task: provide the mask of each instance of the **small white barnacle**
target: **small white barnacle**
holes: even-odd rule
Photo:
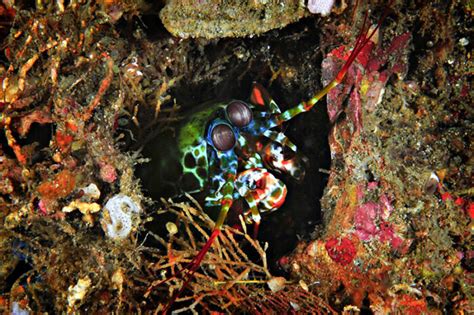
[[[121,194],[117,194],[108,200],[103,209],[103,217],[101,221],[103,229],[108,237],[116,240],[120,240],[128,237],[132,229],[133,216],[140,212],[140,207],[128,196]]]

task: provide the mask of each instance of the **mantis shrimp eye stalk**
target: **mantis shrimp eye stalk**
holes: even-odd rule
[[[183,282],[182,286],[170,299],[162,312],[165,315],[172,305],[185,289],[200,266],[206,254],[220,233],[228,212],[232,205],[234,191],[239,182],[246,183],[243,172],[238,173],[238,158],[234,148],[237,143],[241,129],[245,131],[246,126],[256,126],[253,114],[249,107],[245,103],[238,101],[232,101],[226,108],[226,120],[220,118],[213,121],[208,128],[206,140],[215,150],[215,154],[219,159],[219,166],[223,171],[221,178],[222,184],[219,189],[218,203],[221,209],[213,230],[208,240],[191,262],[184,268],[178,271],[175,275],[154,284],[148,289],[147,296],[154,285],[159,285],[174,278],[181,278]],[[316,103],[335,87],[342,82],[349,68],[363,49],[374,35],[387,15],[393,0],[389,0],[387,7],[372,31],[368,24],[368,11],[365,15],[363,24],[352,51],[346,62],[331,82],[309,100],[285,111],[273,110],[269,116],[258,125],[258,130],[252,130],[258,135],[270,135],[275,132],[270,130],[293,118],[297,115],[310,110]],[[288,172],[288,170],[299,170],[297,161],[291,158],[285,157],[284,152],[275,147],[266,155],[269,159],[266,164],[285,173],[290,173],[294,178],[299,178],[301,174]],[[268,199],[274,203],[267,206],[268,210],[279,208],[286,195],[286,186],[272,184],[270,188],[281,188],[276,195],[280,198]],[[268,200],[257,195],[242,193],[249,196],[249,200]],[[264,95],[260,92],[251,96],[259,104]],[[260,220],[257,207],[253,207],[252,215]],[[248,170],[253,175],[257,174],[256,171]],[[261,195],[266,191],[261,190]],[[267,176],[267,180],[272,179]]]
[[[233,148],[236,142],[235,138],[234,133],[231,128],[231,127],[225,124],[219,124],[212,129],[211,135],[212,143],[217,150],[222,151],[227,151]]]
[[[244,103],[240,101],[233,101],[226,107],[226,113],[229,120],[233,124],[238,127],[242,128],[248,125],[253,119],[253,115],[251,109]]]

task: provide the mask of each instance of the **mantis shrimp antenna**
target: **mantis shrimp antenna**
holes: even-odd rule
[[[294,117],[301,113],[309,111],[316,103],[326,95],[335,87],[341,83],[345,76],[349,68],[362,50],[368,43],[377,31],[381,24],[388,14],[388,8],[390,7],[394,0],[390,0],[387,7],[374,28],[370,32],[370,28],[367,24],[368,16],[368,12],[365,13],[363,24],[353,49],[346,62],[333,80],[317,93],[309,100],[298,105],[272,117],[267,123],[266,128],[270,129],[290,120]]]
[[[170,299],[161,314],[166,314],[169,309],[184,290],[192,278],[194,274],[199,267],[206,254],[220,233],[225,220],[233,202],[234,182],[236,178],[238,163],[237,157],[232,149],[225,152],[218,152],[222,164],[221,167],[227,170],[226,180],[222,188],[222,192],[223,196],[221,202],[221,209],[213,230],[208,240],[199,252],[185,268],[180,270],[174,275],[158,283],[158,285],[174,278],[180,277],[183,279],[183,283],[181,287]]]
[[[153,287],[179,277],[183,279],[182,287],[176,292],[175,292],[161,313],[165,315],[173,304],[186,288],[196,271],[200,266],[206,254],[219,235],[233,201],[234,182],[236,178],[237,168],[237,159],[232,149],[223,154],[227,156],[220,160],[225,164],[223,168],[228,175],[222,189],[221,210],[210,237],[200,251],[186,267],[178,271],[176,274],[154,284],[148,289],[147,296]],[[370,27],[367,24],[368,16],[368,12],[365,13],[362,28],[356,40],[353,50],[345,63],[334,79],[320,91],[314,95],[311,99],[281,113],[277,113],[270,118],[264,126],[266,130],[277,126],[301,113],[308,111],[322,98],[327,94],[335,87],[342,82],[349,68],[362,50],[371,39],[378,29],[388,13],[388,9],[394,1],[390,0],[383,14],[379,19],[375,28],[370,31]]]

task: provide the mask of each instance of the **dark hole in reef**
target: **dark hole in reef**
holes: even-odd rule
[[[17,265],[15,267],[10,273],[6,279],[4,284],[0,289],[0,293],[10,292],[10,291],[12,287],[19,278],[32,269],[31,265],[28,263],[24,261],[19,261]]]
[[[272,31],[254,39],[229,39],[208,42],[202,47],[202,42],[194,42],[195,50],[190,52],[190,58],[198,58],[193,63],[202,66],[203,62],[213,63],[220,58],[226,57],[228,61],[218,80],[196,79],[192,68],[184,75],[186,79],[174,87],[172,93],[177,102],[183,109],[180,115],[185,116],[194,111],[199,104],[207,104],[211,102],[238,100],[249,101],[252,82],[259,82],[267,89],[282,110],[295,106],[321,89],[320,76],[321,55],[319,51],[319,31],[314,19],[307,19],[280,30]],[[328,142],[329,123],[324,103],[315,106],[310,112],[299,115],[280,128],[297,147],[299,151],[309,159],[309,163],[304,180],[298,183],[285,176],[273,173],[284,181],[288,189],[288,193],[285,204],[276,211],[263,215],[259,233],[259,240],[268,243],[267,257],[274,272],[277,272],[276,261],[282,256],[291,252],[300,238],[308,238],[318,224],[322,224],[322,217],[320,201],[328,176],[319,169],[330,169],[330,154]],[[155,201],[171,196],[184,187],[174,187],[179,181],[173,171],[180,171],[177,146],[173,133],[167,131],[162,133],[145,145],[143,155],[152,159],[150,163],[137,167],[137,174],[142,180],[144,191]],[[156,233],[166,234],[163,223],[149,223],[148,228]],[[235,56],[235,52],[242,49],[247,52],[248,58],[239,59]],[[282,69],[283,75],[275,80],[270,80],[277,69]],[[230,213],[226,223],[231,224],[236,218],[235,213]],[[204,195],[193,195],[203,205]],[[287,76],[286,69],[291,69],[292,77]],[[205,52],[204,57],[197,52]]]
[[[33,163],[41,162],[46,156],[45,152],[42,150],[47,148],[52,137],[52,131],[51,124],[45,124],[41,125],[37,123],[33,123],[31,126],[29,131],[23,139],[17,134],[13,128],[12,134],[15,139],[20,146],[33,145],[36,147],[31,157]],[[5,154],[9,157],[14,158],[15,155],[11,147],[9,146],[4,131],[0,135],[0,146]]]
[[[48,148],[50,142],[52,138],[52,128],[51,124],[43,124],[41,125],[37,123],[33,123],[28,133],[25,138],[21,138],[17,137],[18,143],[22,146],[35,143],[36,147],[32,157],[33,163],[41,162],[46,156],[45,152],[42,150]]]
[[[373,314],[372,310],[370,308],[370,301],[368,297],[369,296],[365,296],[363,300],[363,303],[361,307],[361,311],[360,314],[363,315],[369,315]]]
[[[11,271],[8,276],[5,280],[4,283],[0,284],[0,293],[10,292],[13,286],[18,280],[21,285],[26,281],[26,277],[23,276],[32,269],[27,253],[29,249],[27,244],[21,240],[15,239],[11,244],[11,253],[7,253],[18,260],[16,264]]]

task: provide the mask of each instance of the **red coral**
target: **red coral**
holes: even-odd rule
[[[104,163],[100,163],[100,176],[102,180],[108,183],[113,183],[117,178],[117,174],[116,169],[112,165]]]
[[[467,212],[470,218],[470,219],[474,219],[474,202],[469,202],[468,206],[467,207]]]
[[[400,308],[402,308],[406,314],[410,315],[421,314],[425,313],[427,311],[427,307],[426,303],[424,299],[419,299],[412,297],[411,296],[407,294],[403,294],[399,300],[398,303]]]
[[[55,176],[55,178],[51,181],[44,182],[39,185],[37,190],[41,197],[45,199],[52,200],[65,197],[71,193],[75,187],[76,182],[75,177],[73,173],[67,170],[63,170]]]
[[[56,143],[61,152],[64,153],[69,151],[70,147],[71,144],[74,139],[74,137],[73,136],[66,133],[64,133],[59,130],[57,130],[56,133]]]
[[[78,132],[79,128],[78,127],[74,122],[70,121],[66,121],[64,125],[64,128],[61,128],[56,131],[56,143],[58,147],[62,153],[66,153],[70,150],[71,144],[74,140],[75,139],[74,135]]]
[[[336,238],[331,238],[326,242],[325,247],[329,255],[333,261],[342,265],[346,265],[351,263],[355,257],[357,251],[355,246],[349,238],[344,238],[340,239]]]
[[[448,200],[452,200],[453,199],[452,195],[448,192],[443,193],[441,195],[441,199],[444,201]]]

